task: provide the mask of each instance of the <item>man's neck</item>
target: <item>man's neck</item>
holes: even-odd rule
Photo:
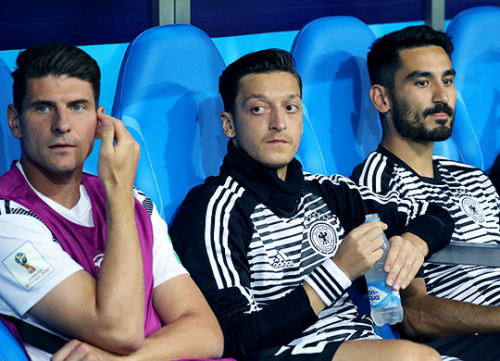
[[[22,166],[27,179],[33,188],[42,194],[65,207],[71,209],[77,204],[80,198],[80,187],[82,174],[81,170],[78,172],[73,172],[69,174],[61,174],[55,175],[42,170],[38,168],[29,166],[28,167]]]
[[[418,174],[423,177],[434,178],[433,158],[434,142],[420,143],[410,141],[397,136],[393,136],[389,137],[383,137],[381,145],[402,160]]]

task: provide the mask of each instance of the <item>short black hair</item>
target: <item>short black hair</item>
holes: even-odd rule
[[[14,82],[13,87],[13,95],[14,105],[18,112],[22,113],[22,102],[26,94],[27,85],[30,78],[41,78],[48,75],[52,75],[57,76],[66,75],[70,77],[75,77],[90,83],[92,87],[96,108],[99,103],[101,73],[97,62],[84,51],[74,46],[57,43],[50,43],[29,48],[21,52],[17,58],[17,68],[12,74]]]
[[[245,76],[251,74],[258,74],[276,72],[287,72],[291,74],[296,78],[300,91],[300,95],[302,95],[302,82],[300,77],[295,68],[295,62],[292,55],[287,51],[280,49],[267,49],[247,54],[230,64],[222,73],[219,79],[219,91],[223,101],[225,111],[234,114],[235,102],[239,89],[241,79]]]
[[[450,58],[454,48],[450,36],[443,32],[434,29],[426,25],[420,25],[418,26],[411,26],[398,31],[392,32],[381,37],[374,41],[367,56],[368,68],[370,77],[372,84],[378,84],[393,90],[394,84],[394,75],[401,66],[400,50],[431,46],[438,46],[444,49],[444,50]]]

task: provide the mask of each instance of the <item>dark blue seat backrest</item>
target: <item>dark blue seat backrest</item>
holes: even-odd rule
[[[11,72],[7,65],[0,59],[0,139],[0,174],[2,174],[10,168],[12,160],[19,159],[20,153],[20,149],[19,140],[13,137],[9,129],[7,118],[7,106],[12,103],[12,84],[13,84]]]
[[[226,150],[227,138],[222,134],[219,115],[222,110],[222,102],[218,95],[218,78],[225,66],[223,59],[211,39],[202,31],[194,26],[180,24],[162,26],[147,30],[130,43],[123,60],[119,76],[112,114],[130,124],[135,124],[137,132],[143,137],[144,145],[140,155],[149,157],[148,162],[156,179],[158,198],[151,194],[150,174],[138,174],[136,185],[151,197],[168,223],[190,188],[203,182],[207,176],[217,174]]]
[[[500,149],[500,37],[498,33],[500,26],[500,7],[490,6],[470,8],[460,13],[453,18],[448,26],[447,31],[452,37],[455,48],[452,58],[453,66],[456,70],[455,86],[463,98],[466,112],[463,116],[469,118],[478,142],[484,163],[482,168],[488,173]],[[464,134],[463,139],[456,140],[461,152],[474,159],[480,159],[477,148],[477,142],[470,142],[471,135]]]

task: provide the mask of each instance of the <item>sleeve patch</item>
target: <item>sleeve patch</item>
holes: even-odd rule
[[[2,261],[4,265],[11,273],[15,278],[26,290],[30,290],[33,286],[45,278],[54,271],[54,269],[39,252],[30,241],[27,241]]]

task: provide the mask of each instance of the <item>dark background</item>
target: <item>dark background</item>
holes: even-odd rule
[[[50,1],[36,0],[1,0],[0,25],[0,50],[19,49],[34,45],[51,41],[64,42],[77,45],[128,43],[143,31],[153,26],[153,1],[143,0],[54,0]],[[218,37],[247,34],[294,30],[298,30],[309,21],[319,17],[337,15],[348,15],[357,17],[368,24],[373,24],[425,20],[425,0],[255,0],[251,1],[233,0],[191,0],[191,24],[203,29],[210,37]],[[447,0],[445,7],[445,18],[450,19],[461,11],[471,7],[485,5],[500,5],[500,0]]]

